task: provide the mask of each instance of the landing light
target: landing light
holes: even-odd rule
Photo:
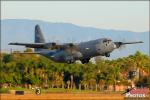
[[[87,50],[89,50],[89,48],[84,48]]]

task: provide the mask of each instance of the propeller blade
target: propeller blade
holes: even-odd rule
[[[142,41],[136,41],[134,42],[125,42],[121,43],[124,45],[125,44],[134,44],[141,43],[145,43]]]
[[[117,48],[120,48],[122,45],[131,44],[144,43],[143,41],[136,41],[132,42],[114,42]]]

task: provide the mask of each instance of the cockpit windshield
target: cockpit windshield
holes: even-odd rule
[[[103,43],[107,42],[111,42],[113,40],[108,39],[104,39],[103,42]]]

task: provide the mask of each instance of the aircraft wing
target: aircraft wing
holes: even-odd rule
[[[66,43],[59,45],[61,44],[57,44],[53,42],[51,43],[9,43],[9,45],[18,45],[27,47],[31,48],[35,48],[48,49],[62,49],[71,48],[75,46],[73,43]]]

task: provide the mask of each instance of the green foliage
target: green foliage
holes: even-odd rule
[[[10,54],[5,54],[2,60],[4,63],[8,63],[8,62],[12,61],[12,55]]]
[[[7,88],[0,88],[0,93],[9,93],[9,89]]]
[[[60,88],[69,88],[67,89],[74,88],[80,88],[88,90],[91,89],[91,90],[95,89],[95,85],[100,85],[100,88],[103,88],[105,86],[114,85],[114,86],[118,84],[129,85],[128,81],[128,77],[127,77],[129,72],[135,70],[139,70],[148,74],[150,73],[150,58],[146,55],[143,54],[138,51],[135,55],[131,55],[127,57],[120,58],[115,60],[106,60],[100,59],[96,64],[92,64],[90,61],[88,64],[80,64],[76,63],[72,64],[57,63],[50,60],[42,56],[37,55],[33,55],[25,54],[27,55],[13,54],[2,54],[1,58],[2,60],[0,68],[1,73],[0,78],[0,84],[2,84],[7,83],[12,85],[13,86],[21,86],[25,84],[29,85],[29,84],[43,87]],[[133,77],[131,80],[135,81],[138,84],[143,84],[143,82],[147,82],[149,85],[150,81],[148,78],[150,76],[143,76],[140,72],[139,79]],[[30,48],[25,52],[31,52]],[[143,77],[147,77],[144,80]]]
[[[150,78],[148,77],[142,77],[142,78],[136,81],[136,86],[139,87],[149,87],[150,89]]]

